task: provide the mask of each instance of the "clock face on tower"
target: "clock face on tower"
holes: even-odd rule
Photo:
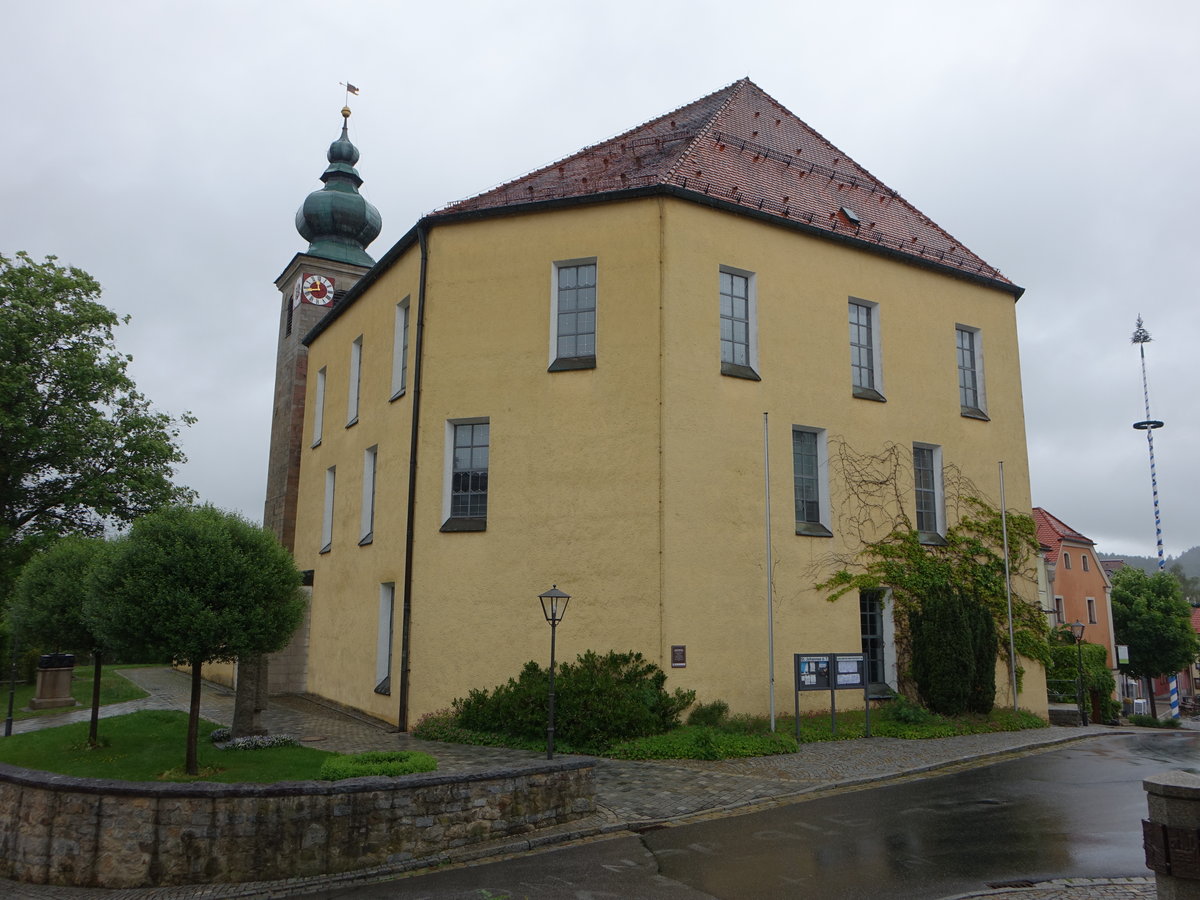
[[[317,306],[328,306],[332,304],[334,292],[334,284],[332,279],[323,275],[307,274],[303,277],[301,293],[303,301]]]

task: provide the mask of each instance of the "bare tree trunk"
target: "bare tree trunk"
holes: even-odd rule
[[[1150,713],[1154,718],[1158,717],[1155,694],[1154,687],[1154,678],[1147,677],[1144,681],[1146,685],[1149,702]]]
[[[98,726],[101,688],[102,660],[102,652],[98,649],[94,649],[92,654],[94,670],[91,713],[88,742],[88,746],[94,748],[98,746]]]
[[[187,775],[198,775],[198,725],[200,713],[201,683],[201,662],[193,662],[188,726],[187,735],[186,763],[185,768]]]
[[[257,664],[258,672],[256,698],[255,697],[253,726],[257,734],[266,734],[268,730],[263,723],[262,716],[267,707],[269,694],[269,655],[263,654],[257,658]]]
[[[261,724],[261,711],[265,707],[266,691],[265,679],[266,673],[266,657],[262,655],[238,660],[234,715],[231,732],[233,738],[266,733]]]

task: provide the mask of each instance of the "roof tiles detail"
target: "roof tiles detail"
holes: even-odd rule
[[[1066,540],[1093,546],[1094,542],[1042,508],[1034,507],[1032,511],[1035,523],[1037,540],[1042,544],[1050,547],[1051,551],[1047,555],[1047,562],[1052,563],[1057,563],[1062,541]]]
[[[1011,285],[1010,280],[965,247],[916,208],[746,78],[723,89],[608,140],[486,192],[444,207],[436,215],[513,207],[542,201],[595,196],[628,189],[667,186],[700,194],[776,218],[872,244],[911,257]]]

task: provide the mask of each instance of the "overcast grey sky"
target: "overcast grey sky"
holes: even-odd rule
[[[1200,307],[1194,302],[1200,142],[1200,4],[1184,0],[1140,4],[1086,0],[975,2],[729,2],[649,0],[416,3],[398,2],[8,2],[0,76],[11,136],[0,145],[0,252],[53,253],[99,278],[107,305],[134,318],[116,334],[140,388],[164,411],[192,410],[200,420],[183,438],[190,460],[179,476],[208,501],[261,520],[279,297],[272,281],[304,243],[294,230],[293,213],[317,181],[341,122],[342,80],[358,85],[350,134],[362,153],[363,193],[383,214],[383,234],[369,249],[377,259],[425,212],[488,188],[747,76],[1028,292],[1018,304],[1033,500],[1113,552],[1154,553],[1154,525],[1146,441],[1130,424],[1144,417],[1138,356],[1129,339],[1140,312],[1155,340],[1147,347],[1153,415],[1168,423],[1155,437],[1167,553],[1200,544],[1195,398]]]

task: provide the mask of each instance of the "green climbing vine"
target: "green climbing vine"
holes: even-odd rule
[[[838,439],[830,456],[841,469],[848,500],[856,501],[852,521],[845,523],[858,530],[862,543],[856,552],[834,560],[835,572],[816,585],[833,602],[849,593],[890,589],[902,692],[916,694],[915,673],[930,670],[922,661],[914,660],[913,626],[923,614],[929,598],[945,598],[949,591],[987,610],[995,626],[999,656],[1008,663],[1008,593],[1005,578],[1001,513],[956,469],[947,465],[944,478],[947,513],[957,521],[946,529],[943,543],[925,543],[904,510],[905,480],[904,449],[889,444],[879,454],[863,456]],[[1014,643],[1020,654],[1048,665],[1051,661],[1045,617],[1039,606],[1013,591],[1012,604]],[[1032,517],[1009,511],[1007,521],[1010,575],[1014,582],[1036,582],[1036,562],[1039,548]],[[919,642],[921,654],[947,652],[947,643],[968,638],[947,634],[941,648],[927,637]]]

